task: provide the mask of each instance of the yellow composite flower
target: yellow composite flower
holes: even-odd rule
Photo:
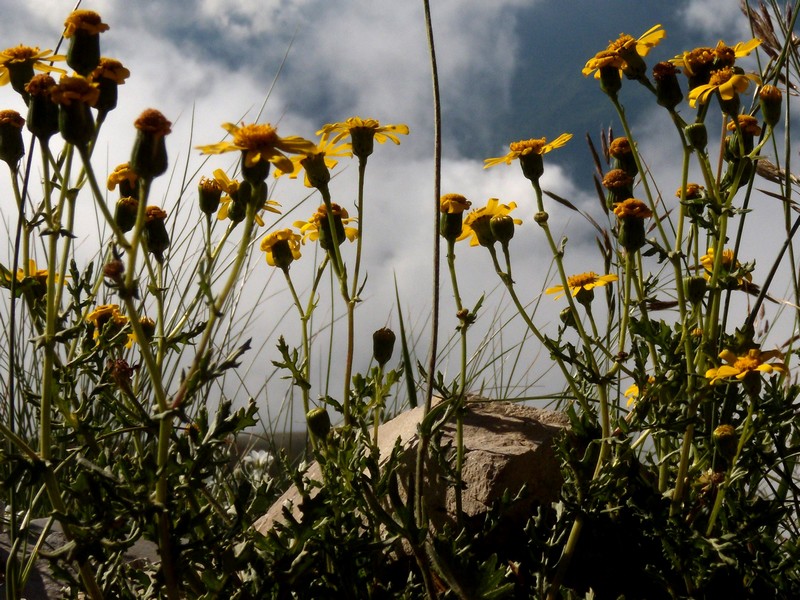
[[[107,189],[112,192],[118,185],[125,184],[127,188],[134,189],[139,178],[137,173],[130,167],[130,162],[119,164],[108,177],[107,182]]]
[[[15,280],[20,284],[26,281],[31,281],[38,285],[45,285],[49,271],[46,269],[39,269],[34,259],[28,259],[27,275],[25,269],[21,267],[17,269]],[[0,271],[0,277],[2,277],[2,283],[3,287],[9,287],[11,276],[11,272],[3,267]],[[60,279],[60,275],[56,274],[55,279],[57,283]]]
[[[322,159],[328,170],[335,168],[338,162],[334,157],[341,157],[352,156],[352,151],[349,143],[338,144],[329,138],[329,134],[323,133],[320,140],[312,151],[303,152],[290,157],[292,165],[292,169],[284,171],[278,166],[273,174],[275,178],[286,175],[293,179],[297,178],[301,170],[306,170],[304,181],[306,187],[313,187],[308,175],[307,168],[314,159]]]
[[[489,158],[484,160],[484,169],[503,163],[511,165],[512,161],[529,154],[535,154],[542,155],[547,153],[556,148],[562,147],[572,138],[572,134],[567,133],[563,133],[554,140],[547,144],[546,138],[535,138],[509,143],[510,152],[503,156],[494,158]]]
[[[640,58],[646,56],[652,48],[656,46],[667,35],[661,25],[657,23],[637,39],[627,34],[620,34],[617,40],[611,41],[605,50],[599,52],[587,62],[582,70],[583,75],[588,75],[594,72],[595,78],[599,78],[599,69],[605,67],[615,67],[622,69],[629,67],[625,57],[635,57],[633,53]]]
[[[470,208],[471,204],[462,194],[450,193],[440,197],[440,212],[447,214],[461,214],[465,211]]]
[[[485,206],[471,211],[465,218],[462,227],[462,231],[456,241],[460,241],[469,237],[471,246],[476,246],[480,244],[479,235],[477,229],[483,226],[488,226],[489,221],[494,217],[507,215],[518,206],[514,201],[507,204],[501,204],[497,198],[490,198]],[[522,225],[522,219],[513,219],[514,225]]]
[[[751,73],[740,73],[735,71],[730,67],[726,67],[712,72],[708,83],[694,87],[689,93],[689,103],[691,107],[695,108],[698,101],[701,104],[706,104],[716,91],[722,100],[732,100],[736,95],[745,91],[749,86],[751,81],[761,85],[761,80],[758,75]]]
[[[652,216],[652,210],[642,201],[635,198],[630,198],[616,204],[615,205],[613,211],[616,216],[621,219],[635,218],[642,219],[648,218]]]
[[[65,60],[67,56],[61,55],[55,55],[51,49],[40,51],[39,47],[31,47],[20,44],[18,46],[7,48],[0,53],[0,86],[10,83],[10,69],[27,64],[32,66],[34,70],[45,72],[52,72],[64,74],[65,70],[48,64],[48,63]]]
[[[238,180],[230,179],[222,169],[216,169],[213,174],[215,180],[225,195],[221,197],[219,210],[217,214],[217,220],[223,220],[227,219],[230,208],[233,201],[232,197],[237,195],[241,183]],[[260,209],[280,215],[280,211],[277,207],[281,206],[278,202],[273,200],[267,200]],[[264,226],[264,222],[261,216],[257,213],[254,218],[255,222],[260,226]]]
[[[128,318],[120,313],[118,304],[104,304],[98,306],[90,313],[86,316],[86,321],[94,326],[93,339],[98,339],[103,329],[108,323],[112,323],[121,330],[128,322]]]
[[[728,349],[722,351],[718,356],[726,363],[716,368],[712,368],[707,371],[705,377],[709,379],[711,386],[721,381],[734,379],[740,382],[750,375],[760,373],[767,374],[788,372],[781,353],[776,350],[762,352],[758,349],[753,348],[740,357]]]
[[[370,118],[366,119],[356,116],[348,118],[345,122],[325,124],[317,133],[317,135],[326,135],[335,134],[331,141],[333,145],[347,137],[352,137],[354,132],[371,133],[374,140],[381,144],[388,140],[398,145],[401,143],[398,134],[406,135],[410,132],[408,126],[404,124],[400,124],[380,125],[378,120]]]
[[[635,382],[624,391],[624,395],[627,399],[627,406],[635,405],[641,397],[641,391],[639,387]],[[651,376],[648,376],[647,385],[652,385],[655,381],[655,377]]]
[[[311,153],[316,150],[316,144],[299,136],[279,137],[276,129],[270,123],[260,124],[237,125],[232,123],[223,123],[221,127],[234,137],[231,141],[227,141],[196,147],[204,154],[219,154],[232,151],[238,151],[245,152],[245,167],[252,167],[260,162],[270,162],[283,171],[290,172],[294,169],[292,162],[284,153],[296,154]]]
[[[729,122],[726,127],[728,131],[736,131],[738,123],[739,129],[745,134],[755,136],[761,135],[762,130],[759,124],[759,120],[748,114],[739,114],[736,119]]]
[[[297,221],[293,223],[293,226],[298,228],[302,235],[302,243],[309,241],[318,241],[320,238],[320,222],[323,220],[327,221],[327,209],[325,204],[321,204],[317,210],[308,221]],[[340,218],[343,226],[346,239],[352,242],[357,238],[359,232],[357,228],[346,226],[350,223],[356,222],[355,218],[349,217],[348,211],[344,208],[335,203],[331,203],[331,207],[334,218]]]
[[[738,270],[742,265],[738,260],[734,260],[734,253],[732,249],[727,248],[723,250],[722,262],[722,266],[725,271],[730,272]],[[714,247],[708,249],[706,254],[700,258],[700,262],[706,272],[706,278],[709,279],[711,275],[715,261]],[[738,283],[742,284],[743,280],[752,281],[752,277],[751,273],[747,273],[742,277],[738,277]]]
[[[589,291],[596,287],[600,287],[618,280],[618,276],[613,274],[599,275],[592,271],[570,276],[567,280],[569,292],[573,297],[583,290]],[[563,284],[545,289],[545,294],[556,294],[553,299],[557,299],[565,295]]]
[[[79,9],[72,12],[64,22],[65,28],[63,35],[66,38],[70,38],[79,30],[91,35],[96,35],[105,31],[109,30],[110,26],[103,22],[99,14],[90,10]]]
[[[669,61],[677,67],[681,67],[688,77],[697,77],[704,73],[708,74],[713,70],[733,66],[736,59],[747,56],[757,47],[761,44],[761,40],[754,38],[747,42],[740,42],[731,47],[720,40],[715,48],[705,47],[700,47],[684,52]]]
[[[275,254],[276,250],[276,246],[286,248],[291,252],[292,260],[297,260],[301,257],[300,248],[302,237],[289,228],[273,232],[263,239],[260,245],[260,249],[265,252],[266,258],[266,262],[271,266],[276,266]]]

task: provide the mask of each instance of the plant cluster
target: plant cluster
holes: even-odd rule
[[[48,558],[68,597],[315,598],[621,598],[797,597],[800,593],[798,561],[798,386],[792,374],[800,320],[794,236],[800,224],[793,198],[798,181],[790,171],[791,98],[797,91],[800,56],[793,32],[797,10],[745,6],[754,35],[750,41],[695,48],[649,66],[645,60],[662,49],[665,32],[658,24],[638,38],[624,34],[588,60],[582,74],[596,78],[624,132],[591,142],[599,208],[578,207],[541,187],[547,154],[571,142],[572,134],[514,141],[505,156],[485,159],[485,169],[519,164],[537,205],[532,221],[550,249],[556,282],[543,290],[545,300],[564,305],[556,328],[544,326],[514,283],[513,238],[525,220],[513,214],[518,205],[494,197],[477,209],[463,193],[436,193],[434,262],[443,240],[455,309],[458,374],[450,380],[437,369],[438,302],[435,298],[430,365],[417,362],[401,311],[398,333],[387,327],[372,334],[372,367],[355,373],[357,309],[366,284],[362,256],[368,159],[380,143],[399,143],[410,128],[356,117],[320,126],[316,140],[280,135],[271,123],[224,123],[225,139],[196,147],[208,162],[229,151],[241,157],[233,173],[218,168],[188,176],[177,197],[154,201],[151,184],[170,169],[167,139],[173,125],[159,110],[146,109],[136,121],[130,161],[113,169],[102,186],[93,159],[98,140],[129,72],[118,60],[102,57],[100,40],[109,27],[96,12],[75,9],[65,22],[66,55],[21,45],[0,51],[0,85],[9,84],[22,111],[0,109],[0,158],[8,167],[15,206],[8,264],[0,272],[5,292],[0,467],[4,529],[11,545],[4,578],[6,598],[19,598],[51,527],[59,525],[68,543]],[[463,423],[477,379],[470,358],[486,298],[467,301],[460,290],[455,250],[472,262],[478,248],[484,249],[522,328],[537,340],[563,378],[554,402],[572,421],[557,447],[564,478],[559,503],[539,506],[520,531],[503,532],[504,513],[519,499],[513,489],[482,519],[465,520],[461,505],[465,451]],[[299,340],[262,340],[276,347],[274,362],[301,400],[308,431],[307,459],[316,461],[316,475],[273,448],[241,454],[236,440],[264,418],[253,398],[241,409],[220,390],[251,347],[247,322],[234,319],[248,265],[260,248],[264,273],[280,271],[299,323]],[[663,195],[623,108],[627,86],[642,85],[673,129],[680,146],[668,195]],[[569,274],[571,247],[552,233],[551,201],[579,214],[597,231],[597,270]],[[745,238],[760,207],[759,180],[774,183],[782,244],[765,271],[757,271]],[[379,453],[379,427],[389,413],[386,400],[402,395],[423,409],[416,452]],[[309,218],[282,229],[264,220],[283,209],[270,195],[270,177],[301,177],[320,203]],[[331,281],[331,302],[343,307],[342,337],[329,322],[328,377],[321,385],[312,378],[325,276]],[[453,522],[436,529],[426,511],[424,490],[431,468],[445,474],[457,502]],[[91,201],[101,223],[93,260],[83,264],[76,251],[77,205]],[[352,209],[336,201],[330,172],[344,159],[357,162],[358,195]],[[251,526],[292,484],[303,502],[263,535]],[[156,545],[158,562],[128,562],[125,554],[141,539]],[[295,285],[291,267],[316,257],[310,286]],[[333,354],[344,356],[341,389],[330,385]],[[772,282],[788,276],[789,300],[779,301]],[[442,430],[451,421],[456,431],[453,445],[442,443]],[[45,519],[42,535],[31,539],[31,522]],[[747,57],[758,57],[758,74],[742,68]],[[402,358],[391,367],[397,341]],[[767,312],[783,329],[770,328]]]

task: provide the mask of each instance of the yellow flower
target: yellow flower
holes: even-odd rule
[[[510,165],[514,160],[530,154],[542,155],[556,148],[562,147],[572,138],[572,134],[564,133],[548,144],[545,138],[535,138],[509,143],[510,152],[502,157],[490,158],[484,160],[484,169],[503,163]]]
[[[447,214],[461,214],[471,206],[471,202],[466,199],[463,195],[452,193],[443,195],[440,199],[440,212]]]
[[[724,271],[728,273],[740,269],[742,265],[738,260],[734,260],[734,254],[732,249],[724,249],[722,259],[722,267]],[[709,279],[711,275],[715,261],[715,257],[714,248],[708,248],[707,253],[701,257],[700,262],[706,271],[706,278]],[[752,281],[752,275],[748,271],[744,276],[737,279],[738,283],[742,284],[743,280]]]
[[[70,106],[73,101],[85,103],[90,106],[94,106],[99,98],[100,92],[99,88],[97,84],[79,75],[73,76],[62,76],[59,82],[52,91],[51,96],[53,101],[60,105]]]
[[[309,241],[320,241],[321,227],[327,231],[328,221],[326,204],[322,204],[308,221],[298,221],[292,224],[298,228],[303,236],[302,243]],[[349,217],[347,210],[335,203],[331,203],[331,208],[335,220],[344,227],[341,231],[337,228],[337,239],[339,243],[343,242],[345,238],[352,242],[358,237],[358,228],[347,227],[348,224],[356,221],[356,219]]]
[[[66,70],[47,64],[51,62],[66,60],[64,55],[54,55],[52,50],[46,50],[40,51],[38,47],[30,47],[20,44],[19,46],[7,48],[0,53],[0,86],[5,85],[11,82],[11,73],[18,68],[31,69],[44,72],[53,72],[63,74]]]
[[[613,274],[609,274],[600,276],[591,271],[568,277],[567,281],[569,291],[573,297],[583,290],[589,291],[596,287],[604,286],[607,284],[618,280],[617,276]],[[555,294],[554,299],[562,297],[565,293],[563,285],[558,285],[546,289],[545,294]]]
[[[600,77],[599,69],[606,67],[614,67],[624,70],[639,67],[633,63],[639,63],[642,57],[646,56],[652,48],[656,46],[667,34],[658,23],[636,39],[626,34],[620,34],[617,40],[611,41],[606,49],[598,53],[588,61],[582,71],[584,77],[595,71],[595,79]]]
[[[110,337],[113,337],[121,331],[124,326],[128,323],[128,318],[119,312],[119,306],[116,304],[104,304],[96,307],[96,309],[87,315],[86,321],[94,326],[93,339],[97,340],[106,326],[113,327]]]
[[[260,246],[261,250],[265,252],[266,258],[266,262],[271,266],[277,266],[285,269],[293,260],[297,260],[301,257],[300,250],[301,236],[297,234],[290,229],[284,229],[271,233],[263,239]]]
[[[127,193],[136,190],[136,185],[139,178],[137,174],[130,168],[130,163],[126,162],[117,166],[107,179],[107,189],[112,192],[119,184],[124,196],[130,196],[134,193]]]
[[[735,71],[730,67],[727,67],[711,72],[709,81],[707,84],[695,86],[689,93],[689,103],[691,107],[695,107],[698,101],[702,104],[706,104],[714,93],[718,92],[722,100],[731,100],[738,94],[743,92],[748,88],[751,81],[761,84],[761,80],[757,75],[750,73],[740,73]]]
[[[322,171],[333,169],[339,162],[332,157],[342,157],[352,155],[350,144],[337,144],[329,138],[329,134],[323,134],[319,142],[313,150],[303,152],[291,157],[292,169],[284,171],[278,166],[273,174],[275,178],[288,174],[291,179],[296,179],[301,170],[305,170],[305,177],[304,182],[306,187],[314,187],[309,177],[309,169],[316,180]],[[320,160],[324,165],[325,169],[321,169]]]
[[[355,116],[349,118],[344,122],[325,124],[316,134],[323,135],[335,134],[331,143],[336,143],[349,136],[351,140],[351,146],[353,154],[362,160],[372,154],[374,140],[383,145],[389,139],[398,146],[400,142],[398,134],[406,135],[410,132],[408,126],[404,124],[381,125],[377,119],[365,119]]]
[[[652,210],[642,201],[634,198],[630,198],[616,204],[613,210],[615,215],[621,219],[627,219],[631,218],[644,219],[652,216]]]
[[[688,200],[694,200],[698,199],[702,197],[705,191],[704,187],[696,183],[687,183],[686,188],[678,188],[676,191],[675,196],[679,198],[685,193],[685,198]]]
[[[97,67],[92,72],[89,77],[93,81],[100,79],[107,79],[112,81],[118,85],[122,85],[130,75],[130,71],[119,61],[112,58],[102,57]]]
[[[224,220],[228,218],[230,210],[234,200],[238,195],[240,184],[239,180],[231,180],[222,169],[216,169],[213,173],[214,178],[220,188],[225,194],[220,200],[220,206],[217,215],[217,220]],[[262,210],[277,214],[281,214],[277,207],[281,206],[278,202],[273,200],[267,200],[261,207]],[[260,226],[264,226],[264,222],[260,214],[256,214],[254,220]]]
[[[64,23],[65,27],[63,35],[66,38],[70,38],[78,31],[83,31],[92,35],[96,35],[105,31],[109,30],[109,25],[103,23],[99,14],[90,10],[74,10],[67,18]]]
[[[274,164],[283,171],[290,172],[294,169],[292,162],[284,153],[300,154],[305,153],[313,153],[316,149],[316,145],[312,142],[297,136],[291,136],[284,138],[278,136],[277,131],[271,124],[251,124],[239,126],[232,123],[223,123],[221,127],[233,136],[233,140],[197,147],[203,154],[219,154],[237,150],[245,153],[244,166],[251,167],[261,162],[269,162]]]
[[[736,121],[731,120],[727,125],[727,129],[734,132],[737,128],[737,123],[741,131],[747,135],[756,136],[761,134],[762,130],[757,119],[751,115],[747,114],[739,114],[736,119]]]
[[[518,206],[514,201],[508,204],[501,204],[497,198],[490,198],[485,207],[475,209],[468,214],[464,220],[463,225],[462,232],[455,241],[459,241],[470,237],[470,245],[474,246],[478,245],[491,246],[495,240],[494,236],[491,232],[490,223],[491,219],[496,216],[507,215]],[[521,225],[522,221],[519,219],[513,219],[514,224]]]
[[[748,350],[746,355],[738,356],[728,349],[722,351],[718,356],[727,363],[715,368],[709,369],[705,375],[712,385],[724,380],[734,378],[740,382],[750,375],[761,373],[767,374],[776,373],[787,373],[786,364],[782,361],[783,356],[778,350],[763,352],[756,348]],[[780,359],[773,362],[766,362],[774,359]]]
[[[675,57],[669,61],[676,66],[681,67],[689,79],[691,87],[707,83],[712,71],[733,66],[736,59],[749,55],[762,41],[755,38],[747,42],[739,42],[733,47],[728,47],[721,39],[715,48],[705,47],[699,47]]]
[[[634,383],[624,392],[624,396],[627,398],[627,406],[635,405],[641,397],[641,391],[638,385]],[[655,377],[652,376],[648,376],[647,385],[652,385],[655,381]]]

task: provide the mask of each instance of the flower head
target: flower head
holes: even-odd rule
[[[463,224],[462,233],[458,236],[457,241],[470,238],[470,246],[482,245],[488,247],[493,245],[496,240],[491,230],[490,222],[493,217],[498,216],[507,215],[518,206],[514,201],[508,204],[501,204],[497,198],[490,198],[485,206],[471,211],[464,220]],[[517,225],[521,225],[523,221],[514,218],[513,223]]]
[[[460,194],[451,193],[443,195],[440,199],[440,212],[447,214],[461,214],[471,206],[471,202],[467,200],[464,196]]]
[[[120,192],[122,196],[139,196],[136,192],[137,188],[137,184],[139,177],[131,168],[129,162],[119,164],[108,177],[107,182],[107,189],[112,192],[118,184],[120,187]]]
[[[99,14],[90,10],[74,10],[67,18],[64,23],[65,27],[63,36],[66,38],[71,38],[79,31],[95,35],[108,30],[109,26],[103,22]]]
[[[687,183],[685,188],[681,187],[676,190],[675,196],[679,198],[683,196],[688,200],[696,200],[703,197],[705,190],[703,186],[696,183]]]
[[[728,47],[721,39],[715,48],[705,47],[699,47],[675,57],[670,60],[676,67],[681,67],[689,79],[689,85],[690,89],[709,83],[712,71],[733,67],[737,58],[746,56],[762,42],[755,38],[747,42],[739,42],[733,47]]]
[[[727,248],[723,250],[721,262],[722,268],[725,274],[731,273],[739,270],[743,267],[738,260],[735,260],[734,253],[732,249]],[[714,264],[716,259],[713,247],[708,249],[706,254],[700,258],[700,262],[706,272],[706,277],[708,280],[713,272]],[[752,281],[752,274],[748,272],[742,276],[737,278],[737,282],[741,285],[745,279],[748,282]]]
[[[300,250],[301,236],[290,229],[284,229],[271,233],[262,240],[260,247],[265,253],[267,265],[276,266],[283,269],[287,269],[292,262],[299,259],[301,255]]]
[[[350,144],[338,144],[329,139],[329,134],[323,134],[313,150],[302,152],[291,157],[292,169],[285,171],[278,166],[273,175],[277,178],[287,173],[291,179],[297,178],[301,170],[305,170],[305,177],[304,182],[306,187],[318,187],[314,184],[326,183],[330,178],[329,170],[334,168],[339,162],[333,157],[343,157],[352,155]]]
[[[237,150],[243,152],[243,167],[255,167],[258,163],[267,162],[272,163],[285,172],[292,172],[294,168],[292,162],[284,153],[300,154],[305,153],[312,153],[318,148],[314,143],[298,136],[292,136],[284,138],[278,136],[276,129],[270,123],[258,124],[251,124],[238,126],[232,123],[223,123],[222,127],[233,136],[233,140],[197,147],[203,154],[219,154]]]
[[[128,322],[128,318],[120,313],[118,304],[104,304],[96,307],[94,311],[90,312],[86,317],[86,321],[94,327],[93,339],[98,340],[106,328],[110,328],[109,337],[115,337]]]
[[[297,221],[293,225],[299,228],[303,236],[302,243],[309,241],[320,241],[323,248],[328,249],[330,236],[331,237],[328,219],[328,211],[325,204],[321,204],[316,211],[308,221]],[[347,210],[335,203],[331,203],[331,210],[337,235],[336,239],[340,245],[345,238],[352,242],[357,238],[359,232],[357,228],[346,226],[350,223],[355,222],[355,218],[350,218]]]
[[[600,68],[615,68],[623,71],[631,78],[640,77],[644,72],[645,67],[642,58],[665,37],[666,33],[660,24],[656,24],[637,39],[627,34],[620,34],[617,40],[610,41],[606,49],[598,53],[586,63],[582,71],[585,76],[595,72],[595,77],[600,79]]]
[[[75,76],[62,76],[59,82],[52,91],[51,94],[53,101],[60,105],[67,106],[71,106],[73,102],[83,103],[89,106],[94,106],[99,98],[100,91],[97,84],[82,76],[77,75]]]
[[[705,375],[712,385],[716,384],[722,381],[734,379],[741,382],[752,375],[778,373],[786,373],[787,369],[783,360],[783,355],[777,350],[762,352],[756,348],[751,348],[746,354],[739,356],[727,349],[722,351],[719,356],[726,364],[708,370]]]
[[[583,291],[591,291],[594,287],[599,287],[618,280],[617,275],[609,274],[600,276],[592,271],[568,277],[567,281],[569,293],[574,297]],[[564,285],[558,285],[546,289],[544,293],[551,294],[557,294],[553,297],[557,299],[565,295]]]
[[[230,217],[230,213],[233,206],[239,199],[239,192],[241,185],[239,181],[230,179],[222,169],[216,169],[213,173],[214,179],[219,187],[225,195],[221,196],[219,209],[217,216],[217,220],[224,220]],[[276,214],[280,214],[279,203],[273,200],[268,200],[261,205],[261,210],[271,212]],[[255,222],[260,226],[264,226],[264,222],[260,214],[256,214],[254,218]],[[245,185],[250,185],[245,182]]]
[[[735,121],[731,120],[727,125],[727,129],[730,131],[735,131],[738,125],[739,129],[745,134],[751,136],[755,136],[760,135],[762,131],[758,119],[748,114],[738,114]]]
[[[613,210],[615,215],[620,219],[628,219],[632,218],[639,219],[644,219],[652,216],[652,211],[643,201],[633,198],[629,198],[616,204]]]
[[[484,169],[503,163],[510,165],[514,159],[522,160],[522,157],[532,154],[540,156],[549,152],[554,149],[564,146],[572,137],[572,134],[564,133],[548,144],[546,138],[533,138],[510,143],[509,146],[510,152],[503,156],[494,158],[489,158],[484,160]]]
[[[52,62],[63,61],[66,57],[62,55],[54,55],[52,50],[46,50],[40,51],[39,47],[30,47],[21,44],[15,47],[7,48],[0,53],[0,86],[11,83],[16,91],[22,93],[24,87],[34,75],[33,71],[52,72],[63,74],[66,70],[47,64]]]
[[[350,137],[353,154],[362,160],[372,154],[374,140],[383,145],[388,139],[397,145],[401,144],[398,134],[407,135],[409,131],[408,125],[402,124],[381,125],[378,120],[369,118],[365,120],[355,115],[343,122],[326,124],[316,134],[323,135],[335,134],[332,140],[333,145],[345,138]]]
[[[757,75],[749,73],[741,73],[730,67],[726,67],[711,72],[708,83],[694,87],[689,94],[689,102],[690,106],[695,107],[697,103],[706,104],[714,93],[718,92],[721,99],[726,101],[733,100],[736,95],[745,91],[749,86],[751,81],[761,84],[761,80]]]
[[[16,168],[16,165],[25,153],[22,135],[22,128],[25,123],[25,119],[17,112],[10,109],[0,110],[0,159],[8,163],[12,168]]]

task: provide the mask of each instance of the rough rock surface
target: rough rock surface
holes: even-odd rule
[[[469,402],[463,421],[465,455],[462,473],[464,485],[462,497],[463,511],[468,518],[482,515],[508,491],[513,495],[524,488],[523,495],[506,517],[525,519],[533,505],[538,502],[546,503],[557,500],[562,479],[552,443],[555,437],[570,425],[564,414],[513,403],[496,401]],[[388,457],[397,442],[406,450],[401,468],[413,469],[418,439],[417,428],[422,416],[422,406],[403,413],[380,426],[378,433],[378,446],[381,457]],[[438,527],[455,517],[455,493],[451,486],[447,485],[435,461],[429,460],[426,469],[426,506],[433,526]],[[281,517],[284,505],[290,507],[295,518],[300,519],[299,505],[301,497],[293,486],[253,525],[259,532],[266,533]],[[441,445],[454,444],[455,420],[445,425]],[[320,479],[320,467],[315,463],[309,467],[306,478]]]

